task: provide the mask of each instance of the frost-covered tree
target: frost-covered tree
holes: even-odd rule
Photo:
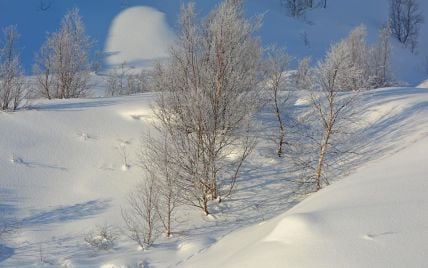
[[[351,31],[347,38],[342,42],[344,53],[347,53],[349,67],[350,69],[354,68],[360,71],[360,75],[355,77],[349,81],[348,87],[341,88],[343,90],[347,89],[356,91],[362,88],[368,88],[370,84],[371,72],[370,66],[369,55],[370,49],[366,42],[367,30],[364,25],[360,25]]]
[[[50,98],[75,98],[84,96],[88,94],[91,65],[89,61],[89,50],[92,43],[85,31],[85,27],[77,9],[73,9],[66,14],[62,20],[60,29],[56,32],[49,35],[47,40],[38,53],[34,67],[34,73],[37,77],[37,87],[40,94],[45,97]]]
[[[286,142],[285,139],[285,124],[284,120],[282,116],[282,108],[288,96],[284,96],[285,92],[280,91],[285,88],[285,73],[288,67],[290,61],[290,57],[285,50],[278,48],[272,48],[267,51],[266,64],[267,78],[268,86],[272,94],[272,99],[274,112],[278,123],[278,144],[277,153],[279,157],[283,157],[284,146]]]
[[[370,85],[374,88],[389,86],[392,84],[393,77],[391,69],[391,55],[390,32],[390,28],[388,23],[379,30],[378,40],[372,48],[370,56],[371,62],[371,72],[372,77],[371,81],[372,85]]]
[[[130,71],[130,67],[125,63],[127,62],[123,62],[123,63],[109,71],[107,80],[106,89],[106,96],[114,96],[125,95],[128,91],[128,86],[127,79],[129,74],[127,73]]]
[[[312,72],[310,64],[311,60],[310,58],[306,57],[299,61],[298,68],[296,74],[296,88],[299,90],[308,90],[311,88],[312,78]]]
[[[129,208],[122,210],[122,217],[125,223],[128,233],[129,238],[137,243],[141,248],[143,250],[152,245],[159,233],[159,220],[156,208],[159,201],[159,189],[155,178],[149,173],[145,181],[137,186],[135,190],[129,194],[128,199]]]
[[[227,0],[223,2],[202,21],[198,20],[192,3],[183,7],[180,18],[181,30],[177,43],[173,46],[168,62],[157,66],[153,74],[152,89],[161,92],[154,109],[163,130],[167,132],[171,139],[173,149],[171,154],[179,171],[184,198],[192,205],[199,207],[208,215],[208,201],[230,194],[239,175],[242,165],[254,146],[254,138],[252,132],[252,117],[260,107],[258,94],[261,57],[261,50],[258,40],[252,36],[258,25],[250,22],[244,17],[242,0]]]
[[[20,62],[19,53],[17,46],[17,43],[20,36],[15,26],[8,26],[3,29],[3,37],[0,44],[0,109],[4,111],[7,110],[16,110],[24,97],[26,84],[22,69]]]
[[[416,47],[418,39],[420,26],[424,21],[423,15],[419,7],[417,0],[390,0],[390,17],[389,15],[390,22],[391,32],[396,39],[410,49],[413,53]]]
[[[161,131],[162,137],[154,138],[149,135],[145,140],[141,154],[141,165],[147,174],[156,181],[155,189],[158,193],[157,204],[155,205],[158,216],[167,237],[172,235],[176,209],[180,205],[181,199],[182,201],[181,194],[179,175],[180,177],[179,171],[174,163],[172,142],[167,131]]]
[[[360,80],[365,71],[362,65],[355,64],[353,59],[349,50],[349,40],[345,39],[337,44],[333,45],[328,52],[324,60],[318,64],[316,71],[315,89],[311,94],[311,103],[316,116],[319,128],[319,135],[314,138],[318,152],[318,155],[314,170],[314,173],[311,179],[315,186],[315,190],[320,190],[324,184],[328,184],[328,179],[325,175],[325,168],[328,163],[327,155],[338,147],[336,137],[347,129],[347,125],[351,116],[353,105],[357,96],[357,91],[343,92],[354,86],[355,82]]]
[[[106,96],[111,96],[128,95],[142,92],[147,89],[148,79],[148,72],[144,70],[137,74],[136,75],[135,70],[125,62],[109,71],[106,86]]]

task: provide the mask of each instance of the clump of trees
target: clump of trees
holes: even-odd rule
[[[252,118],[261,107],[260,94],[260,84],[262,57],[262,50],[258,40],[252,35],[260,24],[248,22],[243,13],[242,1],[227,0],[222,3],[202,21],[197,19],[193,3],[182,7],[180,18],[181,30],[176,44],[171,50],[170,58],[167,62],[157,65],[152,75],[151,89],[159,93],[153,109],[158,121],[156,126],[160,139],[154,138],[148,142],[142,158],[147,177],[146,181],[138,195],[132,194],[130,202],[131,212],[143,212],[125,214],[124,218],[134,239],[141,245],[150,243],[157,219],[162,223],[167,235],[171,235],[174,210],[178,202],[200,208],[206,215],[210,214],[208,205],[210,200],[221,201],[221,197],[231,195],[243,164],[255,145],[255,137],[252,132],[254,128]],[[130,215],[143,215],[143,221]]]
[[[71,9],[64,17],[61,23],[60,29],[56,32],[49,34],[46,42],[44,43],[36,57],[36,62],[33,68],[33,72],[37,78],[36,88],[40,95],[49,99],[56,98],[76,98],[88,95],[91,66],[89,59],[89,52],[92,42],[85,32],[85,28],[78,9]]]
[[[110,96],[129,95],[142,92],[147,90],[148,84],[149,76],[148,72],[143,70],[138,73],[135,73],[135,70],[125,62],[117,66],[110,70],[107,76],[106,91],[106,96]]]
[[[20,36],[17,30],[16,26],[8,26],[3,29],[3,37],[0,44],[0,109],[4,111],[12,110],[12,111],[16,110],[26,94],[26,80],[23,74],[23,70],[20,62],[19,53],[17,46],[18,41]]]
[[[390,0],[390,26],[392,35],[407,48],[409,48],[413,53],[417,45],[420,27],[420,26],[424,21],[424,17],[420,9],[417,0]]]
[[[310,110],[301,120],[301,127],[294,138],[295,144],[291,146],[293,151],[290,155],[296,166],[303,172],[302,181],[308,189],[317,191],[329,183],[329,176],[332,171],[338,170],[348,156],[354,153],[349,146],[349,138],[354,126],[356,109],[355,105],[361,90],[381,87],[391,85],[393,81],[390,66],[391,49],[389,39],[389,29],[387,25],[380,29],[378,41],[373,45],[368,45],[366,41],[367,32],[365,26],[358,26],[343,40],[331,46],[324,59],[317,64],[315,68],[310,68],[308,59],[304,59],[300,62],[296,77],[296,84],[298,89],[304,89],[310,91],[309,102]]]
[[[242,165],[254,146],[255,140],[252,134],[252,118],[260,107],[259,82],[262,51],[258,40],[252,36],[260,24],[248,22],[243,13],[242,1],[226,0],[203,21],[198,21],[192,4],[183,7],[180,18],[181,30],[178,42],[172,49],[169,62],[156,67],[153,77],[153,90],[160,92],[154,111],[162,126],[161,130],[166,132],[171,138],[173,145],[171,154],[175,156],[175,163],[180,174],[180,183],[183,187],[185,199],[191,204],[202,209],[208,215],[208,200],[221,200],[221,196],[231,194]]]
[[[232,193],[243,165],[256,144],[254,116],[267,102],[271,102],[278,127],[277,152],[278,157],[289,155],[305,174],[304,182],[310,190],[317,191],[329,183],[329,171],[342,161],[347,152],[347,134],[352,131],[355,106],[360,90],[384,86],[391,83],[389,29],[387,25],[380,30],[378,43],[369,46],[366,41],[367,30],[364,26],[357,27],[343,40],[332,46],[323,60],[312,68],[309,57],[301,60],[295,76],[286,74],[291,57],[282,49],[274,47],[263,51],[258,40],[253,36],[260,22],[250,23],[243,15],[242,0],[225,0],[202,21],[196,16],[193,3],[182,7],[180,18],[181,31],[167,61],[157,64],[150,75],[149,89],[158,93],[152,109],[157,119],[154,124],[156,135],[147,137],[141,155],[141,164],[145,172],[145,181],[130,197],[130,206],[123,214],[131,238],[142,247],[150,245],[162,231],[169,237],[173,232],[176,207],[184,204],[194,206],[202,210],[206,215],[210,214],[209,203],[214,200],[221,202],[222,198]],[[288,134],[283,107],[292,86],[308,93],[309,104],[304,122]],[[294,84],[290,82],[291,77],[295,79]]]

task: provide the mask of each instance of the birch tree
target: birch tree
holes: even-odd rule
[[[4,111],[9,110],[16,110],[24,97],[26,84],[21,64],[20,65],[19,52],[17,46],[18,41],[20,36],[15,26],[8,26],[3,29],[3,38],[0,44],[0,109]]]
[[[290,60],[290,56],[282,49],[276,48],[272,48],[267,51],[266,68],[267,66],[267,78],[268,86],[272,94],[272,99],[274,112],[278,123],[278,142],[277,153],[278,157],[283,157],[284,146],[286,142],[285,139],[285,128],[286,128],[284,120],[282,117],[282,108],[287,97],[282,95],[286,93],[280,90],[285,88],[285,72],[288,67]]]
[[[336,149],[340,146],[338,136],[350,130],[353,106],[358,95],[358,90],[348,91],[350,85],[354,85],[354,81],[361,79],[364,72],[363,66],[354,63],[353,54],[348,43],[349,40],[346,39],[331,47],[324,60],[318,64],[316,71],[315,89],[311,92],[311,103],[317,122],[316,126],[319,130],[314,138],[317,151],[317,158],[314,169],[314,173],[311,177],[311,183],[313,183],[316,191],[320,190],[323,186],[329,184],[329,180],[326,174],[325,169],[329,162],[328,155],[332,152],[338,154],[342,153]]]
[[[162,92],[154,108],[154,112],[173,142],[175,163],[179,168],[183,195],[190,204],[199,207],[208,215],[208,201],[216,199],[220,201],[222,196],[231,194],[243,164],[254,146],[255,140],[252,134],[252,117],[259,108],[258,96],[261,56],[261,50],[258,40],[252,36],[258,25],[246,21],[243,11],[242,1],[228,0],[223,2],[202,21],[198,20],[192,3],[182,7],[180,19],[181,31],[177,42],[172,49],[169,62],[156,68],[153,77],[153,89]]]
[[[84,96],[88,94],[91,65],[89,62],[89,52],[92,42],[86,34],[84,25],[79,13],[79,9],[73,9],[66,14],[62,20],[60,29],[56,32],[48,35],[47,41],[41,48],[36,57],[36,62],[34,66],[34,73],[37,77],[37,86],[39,93],[49,99],[54,98],[76,98]]]
[[[388,23],[379,30],[378,40],[371,50],[372,72],[372,87],[377,88],[381,87],[390,86],[392,82],[393,78],[391,67],[391,55],[390,32],[390,28]]]

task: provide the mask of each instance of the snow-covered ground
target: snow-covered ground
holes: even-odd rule
[[[395,91],[395,98],[403,100],[393,101],[388,97],[386,107],[390,104],[403,109],[395,114],[384,114],[386,122],[384,131],[396,131],[395,135],[400,138],[399,145],[406,148],[390,156],[368,163],[346,178],[312,195],[285,213],[275,218],[235,232],[225,237],[209,249],[188,262],[182,267],[425,267],[428,257],[428,200],[427,195],[428,185],[426,164],[428,160],[428,133],[426,119],[428,115],[427,92],[405,89],[403,90],[381,90],[377,92],[381,94]],[[386,144],[390,139],[381,138],[374,141],[380,144]],[[424,127],[412,128],[420,123]],[[421,98],[417,101],[408,102],[414,98]],[[416,94],[412,99],[408,94]],[[399,128],[393,126],[394,120]],[[374,124],[379,124],[377,119]]]
[[[269,128],[261,130],[266,132],[244,169],[235,194],[220,204],[211,203],[212,216],[206,218],[199,210],[181,206],[175,226],[176,233],[171,239],[159,238],[154,246],[143,252],[124,235],[120,208],[127,207],[126,196],[143,178],[142,170],[138,166],[138,153],[143,133],[150,132],[152,93],[123,97],[44,101],[35,101],[27,108],[14,113],[2,113],[0,117],[0,147],[2,151],[0,158],[0,207],[3,217],[19,226],[17,232],[2,242],[0,265],[6,267],[67,265],[71,267],[114,267],[141,264],[151,267],[166,267],[170,266],[199,267],[295,266],[382,266],[386,267],[407,265],[422,266],[427,257],[427,234],[428,185],[425,178],[428,125],[428,90],[420,88],[389,88],[364,92],[362,96],[361,137],[356,144],[366,157],[356,162],[351,175],[311,196],[287,212],[305,196],[295,194],[295,185],[286,174],[287,163],[274,157],[274,144],[268,138]],[[119,237],[113,249],[106,251],[96,251],[88,247],[84,241],[84,236],[98,225],[110,224],[116,228]],[[274,117],[266,110],[258,116],[262,124],[273,127]],[[129,168],[124,168],[123,152],[127,155]],[[299,107],[304,103],[296,99]]]
[[[123,97],[103,98],[106,77],[93,75],[92,98],[64,100],[33,100],[15,113],[0,112],[0,222],[7,222],[17,226],[16,232],[0,238],[0,267],[26,267],[30,266],[63,267],[173,267],[364,267],[423,267],[428,259],[428,185],[427,181],[428,117],[428,88],[426,65],[428,38],[428,22],[422,25],[417,53],[413,54],[393,41],[393,68],[398,80],[413,85],[420,84],[415,88],[388,88],[362,92],[359,105],[358,136],[353,141],[358,154],[350,164],[347,176],[329,178],[334,184],[308,197],[298,191],[293,172],[289,170],[288,160],[275,158],[275,146],[272,135],[275,131],[275,117],[268,107],[258,115],[260,141],[243,169],[234,194],[220,203],[210,203],[211,215],[207,217],[195,208],[184,206],[179,208],[172,238],[160,237],[147,251],[141,251],[125,234],[121,210],[126,207],[128,194],[145,178],[138,157],[144,134],[151,132],[154,117],[150,108],[155,94],[147,93]],[[53,32],[67,9],[79,6],[89,34],[99,39],[96,48],[109,54],[108,63],[112,65],[126,61],[135,67],[166,56],[169,45],[173,41],[180,1],[156,0],[97,1],[78,0],[66,1],[6,1],[0,0],[0,25],[17,24],[22,36],[24,66],[30,68],[34,55],[44,40],[46,30]],[[367,26],[369,42],[375,42],[378,29],[388,18],[388,0],[329,0],[328,9],[311,9],[301,19],[289,18],[277,0],[247,0],[246,11],[249,16],[265,12],[264,23],[259,32],[264,44],[277,43],[296,57],[311,56],[314,62],[322,58],[331,44],[346,36],[351,29],[363,23]],[[113,248],[105,251],[92,249],[83,241],[86,234],[103,225],[111,225],[118,238]],[[295,113],[306,110],[308,103],[304,92],[294,93],[289,100]],[[197,9],[203,17],[218,1],[196,1]],[[422,11],[428,13],[428,1],[420,1]],[[40,5],[50,3],[50,7],[42,12]]]

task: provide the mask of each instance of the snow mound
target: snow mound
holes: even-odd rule
[[[314,215],[308,214],[294,214],[281,219],[269,235],[268,235],[262,240],[265,242],[277,242],[287,244],[292,244],[296,240],[301,239],[305,237],[310,239],[313,235],[312,230],[316,224],[316,220]]]
[[[174,35],[165,20],[165,14],[153,8],[142,6],[125,9],[113,21],[110,27],[109,33],[107,38],[105,51],[109,54],[108,63],[112,65],[116,65],[125,62],[137,67],[142,67],[147,61],[166,57],[168,50],[174,39]]]
[[[204,237],[204,238],[192,240],[190,241],[185,241],[179,244],[177,248],[177,253],[180,257],[185,259],[191,257],[195,252],[199,252],[213,244],[216,241],[213,239],[208,237]]]

